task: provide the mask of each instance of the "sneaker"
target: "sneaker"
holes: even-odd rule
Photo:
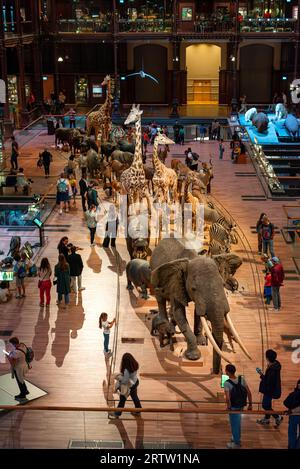
[[[268,425],[270,423],[270,419],[263,418],[258,420],[255,422],[262,425]]]
[[[14,395],[15,400],[24,399],[26,399],[26,393],[24,396],[20,394],[15,396]]]
[[[109,419],[117,419],[120,417],[117,415],[113,412],[114,413],[109,413],[108,416]]]
[[[22,298],[22,295],[16,295],[15,298],[18,299]]]
[[[79,291],[82,291],[86,289],[85,287],[81,287],[80,289],[79,287]]]
[[[137,418],[141,418],[141,413],[139,412],[131,412],[132,415]]]
[[[283,421],[283,417],[281,416],[280,416],[276,419],[275,420],[275,428],[278,428],[282,422]]]
[[[63,212],[62,213],[62,209],[61,210],[60,208],[59,213],[61,216]]]
[[[69,211],[68,207],[66,210],[66,213],[70,212]]]
[[[21,295],[22,299],[23,298],[27,296],[24,294]]]
[[[241,447],[241,445],[239,444],[234,443],[236,442],[231,441],[227,443],[227,448],[230,449],[240,449]]]
[[[44,307],[44,303],[43,305],[42,303],[38,306],[43,307]]]

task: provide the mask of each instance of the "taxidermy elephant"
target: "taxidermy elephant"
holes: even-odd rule
[[[146,289],[151,287],[151,271],[149,263],[145,260],[139,259],[133,259],[126,265],[127,285],[127,290],[133,290],[133,284],[136,288],[140,287],[142,291],[142,295],[141,295],[143,299],[148,299],[149,297]]]
[[[238,335],[229,316],[229,306],[224,289],[224,284],[231,289],[232,275],[242,263],[238,257],[231,253],[228,261],[226,261],[227,254],[212,257],[198,256],[195,251],[186,249],[183,243],[177,239],[163,239],[153,251],[150,263],[152,272],[151,281],[159,307],[159,316],[167,320],[166,300],[170,301],[171,305],[172,316],[186,339],[187,343],[186,358],[193,360],[199,359],[200,355],[197,345],[207,343],[202,330],[214,347],[213,362],[213,371],[217,374],[220,368],[221,358],[228,361],[222,352],[224,324],[225,317],[233,336],[246,355],[251,358]],[[191,300],[195,303],[194,323],[194,334],[187,322],[185,308]],[[212,332],[209,327],[207,321],[211,322]]]
[[[155,332],[157,332],[159,337],[160,347],[163,348],[164,346],[164,341],[166,337],[167,339],[167,344],[170,344],[170,350],[174,352],[173,340],[173,336],[175,333],[175,325],[171,322],[165,319],[160,317],[160,315],[156,315],[152,320],[151,335],[155,335]]]

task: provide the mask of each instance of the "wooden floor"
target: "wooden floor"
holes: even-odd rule
[[[49,394],[19,411],[0,416],[0,447],[66,448],[72,439],[99,439],[125,442],[126,447],[140,446],[142,442],[161,441],[186,442],[195,448],[224,448],[230,439],[228,419],[225,415],[165,414],[144,414],[143,419],[138,420],[126,413],[120,421],[109,421],[106,414],[86,412],[30,411],[30,405],[61,406],[105,406],[112,395],[107,386],[110,373],[118,371],[121,355],[128,350],[140,363],[140,380],[139,395],[145,407],[172,408],[195,406],[217,410],[224,407],[220,394],[220,377],[211,374],[212,351],[210,346],[200,347],[202,359],[198,366],[181,359],[185,344],[180,335],[174,353],[159,347],[157,339],[150,335],[149,310],[156,307],[155,299],[141,300],[137,291],[126,291],[125,265],[129,259],[124,240],[117,241],[117,253],[101,248],[99,239],[95,248],[91,248],[79,200],[76,208],[61,217],[55,209],[47,223],[53,226],[47,232],[47,243],[39,255],[49,257],[52,267],[57,261],[57,245],[61,236],[68,235],[71,242],[83,248],[82,255],[85,266],[83,274],[85,290],[77,297],[71,294],[71,305],[68,310],[58,309],[53,288],[49,315],[39,308],[37,279],[26,279],[27,295],[23,300],[14,300],[0,308],[0,331],[9,330],[35,349],[35,361],[27,379]],[[299,365],[292,362],[292,338],[300,335],[299,280],[292,257],[300,257],[299,241],[293,248],[287,245],[279,232],[275,239],[275,250],[288,273],[282,293],[283,306],[280,313],[266,312],[261,297],[263,274],[257,251],[256,235],[251,229],[261,212],[267,212],[271,220],[279,228],[285,224],[282,202],[268,201],[243,201],[241,195],[261,195],[263,191],[257,178],[252,176],[236,177],[235,172],[254,173],[253,165],[233,165],[230,160],[230,152],[228,143],[223,161],[218,160],[217,142],[188,144],[200,154],[200,159],[207,161],[213,156],[215,176],[212,182],[212,194],[232,215],[239,225],[239,233],[243,240],[234,250],[245,260],[238,272],[239,292],[228,295],[234,322],[254,360],[247,360],[237,347],[234,356],[228,346],[224,349],[237,367],[239,373],[244,374],[252,390],[254,401],[259,402],[257,366],[264,367],[263,352],[270,347],[276,350],[282,364],[283,398],[292,390],[299,375]],[[65,164],[65,154],[56,153],[51,169],[52,179],[45,180],[36,165],[37,154],[44,146],[53,144],[54,137],[45,135],[43,131],[22,146],[20,162],[26,173],[35,178],[36,190],[49,187]],[[255,415],[243,417],[243,448],[285,448],[287,443],[287,418],[278,430],[258,427]],[[112,330],[111,345],[115,339],[116,347],[111,366],[104,360],[102,332],[98,328],[98,316],[103,311],[108,312],[110,319],[119,314],[118,327]],[[171,151],[176,155],[181,154],[186,147],[174,146]],[[8,372],[8,365],[0,364],[0,375]],[[195,404],[180,404],[192,400],[203,402]],[[283,408],[280,399],[275,408]],[[125,339],[137,339],[130,343]]]

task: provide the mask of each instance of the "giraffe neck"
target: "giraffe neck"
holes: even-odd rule
[[[153,163],[155,171],[156,172],[160,174],[161,173],[162,165],[158,157],[158,140],[156,139],[154,140],[153,153]]]
[[[101,113],[103,113],[103,112],[108,115],[110,114],[111,108],[111,84],[110,79],[107,83],[106,97],[105,101],[101,107]]]
[[[141,117],[140,115],[138,119],[135,123],[136,136],[135,151],[132,166],[136,168],[143,168],[142,156],[141,137]]]

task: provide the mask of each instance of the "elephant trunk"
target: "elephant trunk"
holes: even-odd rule
[[[226,356],[222,353],[223,337],[223,320],[221,328],[219,324],[212,323],[212,333],[209,327],[207,321],[205,317],[201,316],[201,320],[202,326],[208,339],[211,343],[213,347],[213,373],[218,374],[220,370],[221,358],[223,358],[226,362],[230,363]]]
[[[252,360],[252,359],[249,353],[244,345],[237,332],[233,324],[230,316],[229,313],[228,313],[226,317],[226,320],[228,324],[229,329],[237,343],[238,343],[242,350],[249,359]]]

